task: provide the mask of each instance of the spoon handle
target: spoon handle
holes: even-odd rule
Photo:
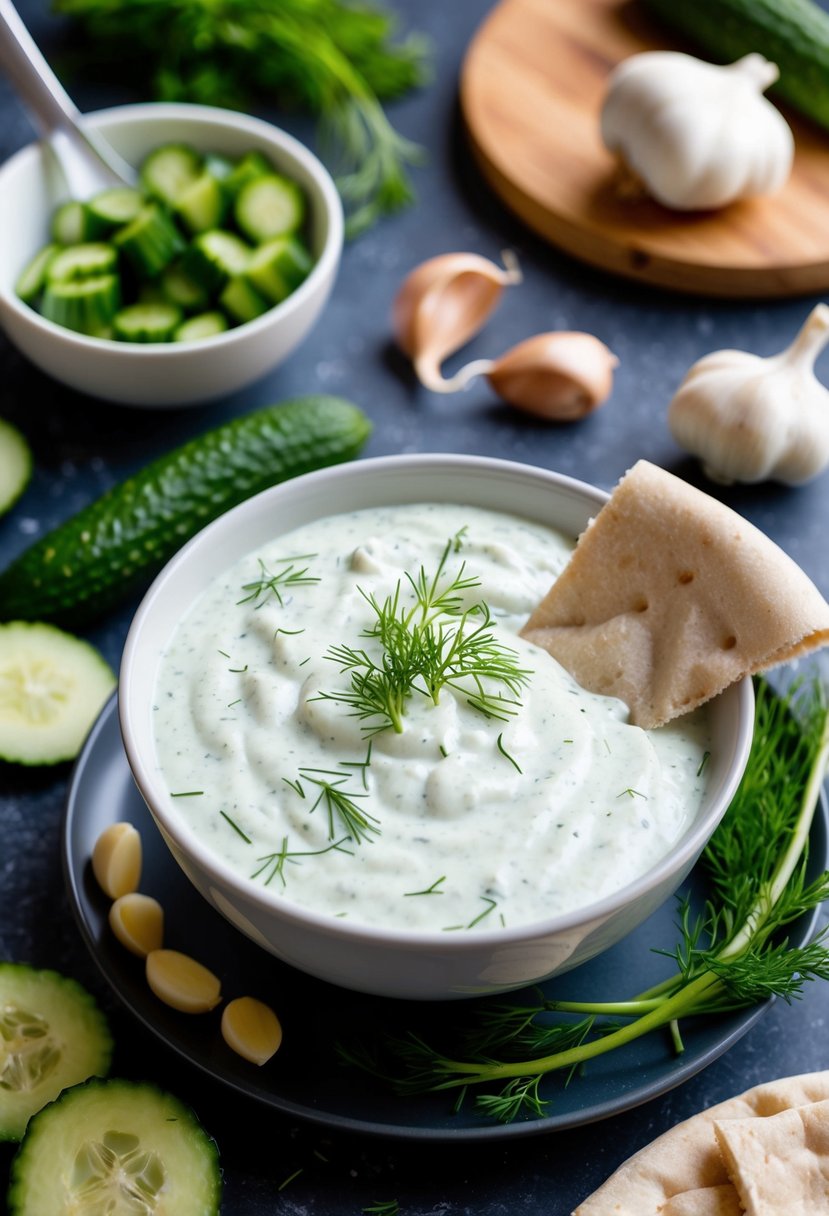
[[[135,182],[135,171],[103,140],[84,130],[82,115],[51,69],[10,0],[0,0],[0,66],[34,117],[43,136],[49,138],[58,157],[71,192],[76,197],[83,197],[107,186]]]

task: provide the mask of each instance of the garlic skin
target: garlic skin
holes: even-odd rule
[[[609,151],[619,154],[628,168],[641,179],[650,195],[665,206],[677,210],[717,209],[743,198],[772,194],[781,189],[789,177],[794,153],[793,135],[781,113],[761,94],[779,77],[777,66],[755,53],[725,67],[711,64],[681,52],[644,52],[626,59],[612,72],[600,119],[602,139]]]
[[[668,408],[668,423],[674,438],[682,447],[701,458],[706,476],[721,483],[754,483],[772,479],[791,485],[804,484],[829,465],[829,391],[813,376],[813,362],[829,340],[829,307],[822,303],[815,307],[791,346],[778,355],[766,358],[735,350],[716,351],[691,366]]]
[[[454,379],[445,380],[440,371],[443,360],[463,345],[479,331],[497,304],[504,287],[521,282],[521,274],[514,256],[505,251],[503,255],[504,268],[475,253],[454,253],[437,256],[417,266],[405,279],[393,303],[392,320],[396,341],[404,353],[411,358],[418,378],[425,387],[437,392],[453,392],[457,386]]]
[[[494,391],[510,404],[542,418],[564,421],[576,420],[593,411],[607,399],[613,387],[613,371],[619,360],[600,340],[588,333],[561,331],[537,335],[522,342],[491,363],[484,373]]]

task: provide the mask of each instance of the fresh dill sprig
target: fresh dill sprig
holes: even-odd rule
[[[446,881],[446,876],[442,875],[426,888],[418,891],[405,892],[403,897],[409,897],[435,895],[441,895],[445,893],[438,888]]]
[[[260,608],[267,602],[270,593],[275,597],[280,607],[284,606],[282,591],[287,588],[320,583],[319,577],[309,575],[307,566],[297,569],[296,563],[312,559],[317,554],[307,554],[278,560],[279,569],[273,572],[268,569],[263,560],[259,558],[260,577],[242,586],[242,591],[249,593],[236,602],[240,605],[254,601],[255,608]]]
[[[349,842],[349,838],[345,837],[317,850],[291,850],[288,846],[288,837],[284,836],[282,842],[281,847],[278,851],[261,856],[257,860],[260,865],[251,875],[252,880],[267,872],[264,885],[269,885],[276,876],[281,880],[283,887],[287,886],[287,881],[285,875],[285,867],[288,862],[295,863],[301,858],[321,856],[332,851],[342,852],[349,855],[353,855],[346,846]]]
[[[679,901],[678,946],[667,954],[675,965],[673,973],[650,989],[622,999],[597,1002],[546,999],[540,991],[531,999],[483,1004],[478,1016],[462,1027],[450,1052],[411,1032],[388,1043],[389,1059],[372,1066],[364,1053],[346,1051],[342,1057],[389,1079],[403,1093],[481,1088],[475,1106],[481,1113],[505,1121],[544,1114],[545,1104],[538,1087],[548,1075],[560,1072],[571,1078],[585,1063],[667,1026],[676,1047],[681,1047],[680,1024],[685,1018],[744,1008],[775,994],[790,1002],[800,996],[807,981],[829,978],[829,943],[824,935],[803,946],[791,946],[785,937],[785,927],[829,898],[829,872],[807,879],[808,840],[829,756],[829,712],[819,688],[797,688],[780,697],[765,681],[758,680],[753,748],[738,793],[702,855],[711,893],[700,915],[694,915],[687,900]]]
[[[464,609],[465,594],[481,585],[478,579],[465,572],[465,562],[452,577],[446,571],[447,559],[460,541],[462,530],[447,542],[434,572],[430,575],[422,566],[416,575],[405,575],[414,599],[409,602],[400,583],[382,602],[359,588],[374,618],[361,635],[379,646],[379,653],[345,645],[331,646],[324,657],[339,665],[341,674],[350,674],[350,684],[346,688],[318,694],[314,699],[331,700],[350,707],[351,714],[364,722],[363,731],[368,737],[389,728],[401,734],[407,702],[416,694],[426,696],[437,706],[442,689],[449,688],[466,698],[467,703],[488,718],[506,722],[521,705],[520,696],[532,673],[519,665],[517,652],[495,639],[490,612],[485,603],[476,601]]]
[[[296,780],[282,779],[302,798],[306,798],[302,781],[317,788],[319,793],[309,810],[310,815],[322,804],[325,808],[328,820],[328,840],[335,840],[337,825],[341,826],[351,840],[356,844],[371,840],[371,836],[381,834],[377,819],[366,811],[360,809],[354,800],[366,797],[365,791],[349,791],[343,788],[348,778],[345,774],[336,771],[302,767],[299,771],[299,776]]]
[[[399,1216],[400,1211],[399,1202],[395,1200],[377,1201],[371,1205],[362,1208],[362,1212],[367,1216]]]

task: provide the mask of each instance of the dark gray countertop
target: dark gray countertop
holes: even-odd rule
[[[0,413],[17,422],[33,445],[37,468],[27,495],[0,523],[0,564],[150,458],[226,419],[290,395],[319,391],[339,393],[359,403],[376,423],[367,454],[445,450],[506,456],[534,463],[608,487],[639,457],[645,457],[699,483],[698,469],[674,446],[665,422],[665,406],[687,366],[710,349],[732,347],[770,354],[786,345],[814,301],[728,303],[645,290],[579,265],[533,238],[489,193],[466,151],[457,110],[457,76],[465,47],[488,7],[482,0],[400,0],[404,18],[432,35],[437,73],[432,86],[393,107],[394,122],[428,149],[428,164],[416,173],[418,205],[385,222],[346,249],[338,283],[321,325],[281,369],[243,393],[201,409],[146,413],[90,401],[46,379],[0,338]],[[346,1136],[291,1122],[207,1080],[148,1034],[112,997],[79,938],[64,892],[59,859],[59,822],[69,776],[67,768],[34,771],[0,768],[0,957],[66,970],[86,983],[111,1013],[117,1041],[116,1072],[160,1081],[194,1106],[219,1143],[227,1182],[223,1211],[230,1216],[348,1216],[381,1199],[397,1198],[403,1216],[500,1216],[506,1214],[564,1216],[628,1154],[683,1117],[766,1078],[828,1067],[829,988],[814,986],[791,1008],[779,1002],[732,1051],[683,1087],[632,1112],[583,1129],[498,1145],[418,1145]],[[448,399],[419,390],[390,340],[389,306],[404,273],[420,260],[444,251],[473,250],[494,258],[506,246],[518,253],[526,279],[521,287],[508,293],[487,330],[464,350],[464,358],[495,354],[530,334],[556,328],[587,329],[602,338],[621,359],[613,397],[606,407],[576,426],[547,426],[501,407],[482,387]],[[827,548],[829,475],[800,489],[771,485],[714,492],[770,534],[829,595]],[[0,159],[32,138],[31,126],[16,101],[0,81]],[[116,666],[134,603],[111,615],[87,635]],[[61,47],[61,27],[39,0],[20,10],[50,56]],[[83,110],[136,97],[76,82],[73,90]],[[281,124],[311,142],[312,126],[303,119],[279,116]],[[0,1145],[0,1194],[12,1153]]]

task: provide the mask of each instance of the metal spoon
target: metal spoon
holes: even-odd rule
[[[132,185],[136,182],[136,172],[99,134],[83,129],[83,117],[51,69],[10,1],[0,0],[0,66],[32,114],[44,138],[56,157],[71,197],[84,200],[99,191],[113,186]]]

